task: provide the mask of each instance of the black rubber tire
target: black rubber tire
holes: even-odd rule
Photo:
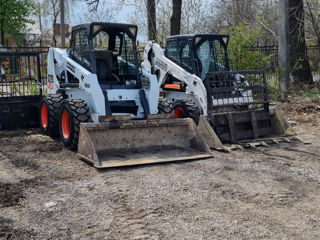
[[[191,100],[176,100],[173,105],[173,110],[175,110],[178,108],[179,108],[183,111],[186,118],[188,117],[193,119],[194,120],[196,124],[198,124],[200,116],[200,112],[199,109],[195,103]]]
[[[173,112],[173,103],[167,99],[161,97],[160,99],[159,97],[158,106],[158,113],[161,114],[169,114]]]
[[[60,138],[63,144],[67,147],[72,150],[76,150],[77,149],[78,141],[80,130],[80,123],[83,122],[91,122],[90,111],[88,107],[88,106],[84,100],[78,99],[66,99],[62,101],[60,113],[59,116],[59,128]],[[63,134],[62,127],[62,115],[65,110],[67,112],[69,117],[69,121],[70,133],[68,138],[65,138]]]
[[[49,94],[47,95],[42,97],[40,103],[40,117],[39,115],[40,123],[40,128],[42,133],[47,135],[54,136],[58,136],[59,134],[59,128],[58,130],[59,122],[59,116],[61,104],[63,100],[63,96],[60,94]],[[42,122],[41,109],[43,104],[45,104],[47,108],[47,119],[48,123],[46,127],[43,126]]]

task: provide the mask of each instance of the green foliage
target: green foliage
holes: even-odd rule
[[[304,60],[302,57],[298,57],[300,58],[296,59],[295,63],[291,70],[292,73],[296,72],[300,70],[303,70],[302,62],[303,64]]]
[[[0,33],[9,34],[16,36],[20,35],[21,31],[26,30],[28,23],[34,23],[29,16],[34,12],[35,8],[34,2],[31,0],[0,0]]]
[[[304,98],[304,97],[312,99],[316,99],[320,98],[320,93],[318,92],[314,89],[303,89],[305,90],[301,90],[297,92],[297,96]]]
[[[32,94],[32,96],[35,95],[39,95],[40,93],[40,91],[38,85],[35,83],[31,84],[29,91],[31,96]]]
[[[260,31],[258,30],[249,29],[248,27],[242,24],[242,25],[231,27],[229,28],[228,32],[230,36],[229,47],[228,45],[229,54],[232,64],[232,70],[251,70],[264,69],[268,65],[271,55],[267,56],[258,51],[251,50],[252,46],[257,40],[260,35]]]
[[[274,100],[281,100],[282,96],[282,94],[280,88],[280,81],[276,80],[278,81],[270,82],[269,80],[267,87],[268,85],[268,90],[270,98]]]

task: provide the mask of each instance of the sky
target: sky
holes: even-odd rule
[[[84,16],[88,11],[88,6],[84,0],[70,0],[69,6],[66,6],[65,23],[69,24],[72,26],[86,22],[87,22]],[[111,21],[107,18],[106,20],[100,15],[92,19],[93,20],[105,21],[108,22],[108,21],[120,23],[131,23],[131,19],[134,13],[135,7],[125,6],[119,10],[113,11]],[[50,16],[43,16],[42,23],[43,27],[47,29],[51,28],[52,24],[52,19],[50,19]],[[98,9],[104,8],[105,9],[111,8],[114,1],[110,0],[100,0],[101,2]],[[141,31],[138,37],[138,41],[143,42],[148,40],[146,34],[141,34]],[[60,23],[60,18],[59,16],[56,23]],[[37,26],[38,24],[38,19],[35,19]],[[106,4],[105,7],[101,5]],[[101,11],[97,13],[101,13]],[[44,0],[39,0],[42,1]]]

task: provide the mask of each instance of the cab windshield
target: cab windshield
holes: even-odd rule
[[[133,86],[137,86],[137,63],[135,47],[135,40],[126,32],[121,29],[101,28],[97,28],[100,26],[95,26],[93,39],[92,39],[96,60],[97,73],[100,84]]]
[[[228,70],[228,66],[227,59],[226,50],[219,40],[215,39],[216,40],[211,40],[209,39],[202,42],[198,45],[196,53],[198,58],[200,62],[199,67],[201,80],[205,78],[206,73],[210,72],[219,71],[224,71]]]

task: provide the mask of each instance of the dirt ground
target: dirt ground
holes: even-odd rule
[[[214,152],[214,159],[106,170],[98,170],[79,160],[75,153],[68,151],[57,141],[42,135],[35,129],[19,131],[0,132],[0,239],[164,239],[320,239],[320,101],[302,101],[294,99],[280,106],[302,142],[292,144],[284,143],[277,145],[246,150],[237,150],[230,153]]]

